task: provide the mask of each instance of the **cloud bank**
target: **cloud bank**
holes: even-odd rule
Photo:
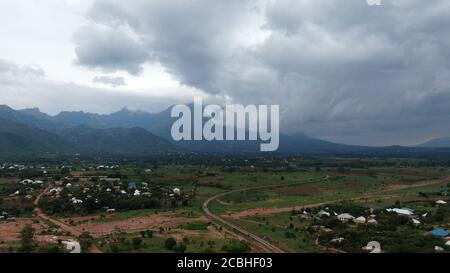
[[[375,144],[406,143],[449,132],[439,127],[448,126],[450,101],[450,2],[443,0],[424,1],[418,0],[400,0],[384,1],[383,6],[368,6],[366,1],[290,0],[262,1],[229,0],[225,1],[191,0],[188,5],[185,1],[97,0],[87,15],[90,24],[80,30],[76,37],[78,64],[90,67],[95,67],[110,71],[126,71],[135,75],[146,62],[158,62],[182,84],[194,87],[210,94],[224,96],[243,103],[262,103],[281,104],[284,122],[293,130],[303,131],[326,138],[350,143]]]

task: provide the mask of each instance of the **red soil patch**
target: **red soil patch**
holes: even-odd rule
[[[171,227],[178,224],[203,221],[204,222],[208,221],[208,219],[204,217],[198,218],[190,218],[176,217],[171,214],[159,214],[157,215],[153,215],[142,217],[138,217],[125,220],[107,222],[103,222],[97,223],[89,222],[83,223],[77,226],[72,228],[77,230],[80,233],[86,231],[90,233],[93,237],[98,237],[112,233],[118,230],[122,230],[128,233],[136,232],[148,229],[158,229],[161,227]]]
[[[0,222],[0,241],[14,241],[19,240],[21,231],[26,225],[31,224],[36,229],[36,233],[39,233],[39,231],[47,227],[42,224],[34,224],[32,219],[18,219],[17,221],[13,222]]]
[[[267,215],[286,212],[289,212],[293,210],[301,210],[306,208],[319,207],[317,206],[327,205],[327,201],[322,203],[312,204],[308,205],[292,207],[276,208],[261,208],[251,209],[235,213],[228,215],[222,215],[222,217],[227,218],[236,219],[254,216],[257,215]]]

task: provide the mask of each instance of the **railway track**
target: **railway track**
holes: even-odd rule
[[[219,199],[225,196],[237,193],[249,191],[254,191],[281,187],[285,187],[299,185],[303,185],[311,183],[317,183],[316,179],[315,181],[309,182],[296,183],[288,184],[274,185],[255,187],[248,188],[237,190],[230,191],[218,194],[212,197],[205,201],[202,208],[206,216],[214,221],[221,226],[241,235],[250,240],[260,245],[262,249],[266,250],[267,252],[274,253],[285,253],[282,249],[263,238],[241,227],[234,224],[220,216],[213,213],[210,209],[210,204],[214,201]],[[328,176],[321,179],[327,180]]]

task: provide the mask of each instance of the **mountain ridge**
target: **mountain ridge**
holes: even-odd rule
[[[172,124],[177,119],[170,116],[171,108],[158,113],[149,113],[142,111],[131,111],[125,108],[111,114],[101,114],[63,111],[54,117],[41,112],[38,108],[16,110],[4,105],[0,107],[0,118],[9,121],[10,129],[2,131],[0,156],[12,154],[1,150],[15,150],[20,154],[29,151],[39,151],[60,153],[75,152],[92,155],[101,154],[142,155],[160,153],[180,152],[217,153],[259,153],[261,141],[185,141],[177,142],[173,140],[170,133]],[[427,155],[431,154],[435,155],[450,154],[450,149],[445,148],[392,146],[386,147],[368,147],[335,143],[310,137],[303,133],[298,133],[289,135],[280,134],[280,145],[278,153],[332,154],[341,155],[396,155],[405,156]],[[49,134],[45,137],[35,139],[20,131],[38,132],[37,136]],[[17,123],[26,126],[19,129]],[[22,143],[20,148],[18,143]]]

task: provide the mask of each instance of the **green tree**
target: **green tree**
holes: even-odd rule
[[[132,239],[132,243],[134,248],[137,249],[141,246],[143,239],[139,237],[136,237]]]
[[[187,249],[186,245],[184,244],[178,244],[174,249],[175,252],[180,253],[185,253]]]
[[[89,249],[93,242],[93,238],[89,232],[84,232],[80,235],[79,239],[80,241],[80,245],[83,251]]]
[[[165,242],[165,247],[169,250],[173,250],[177,244],[176,240],[173,238],[172,237],[168,238]]]
[[[21,246],[20,251],[22,252],[29,253],[33,251],[35,249],[34,236],[35,229],[30,225],[26,225],[21,231],[20,235],[21,241]]]

